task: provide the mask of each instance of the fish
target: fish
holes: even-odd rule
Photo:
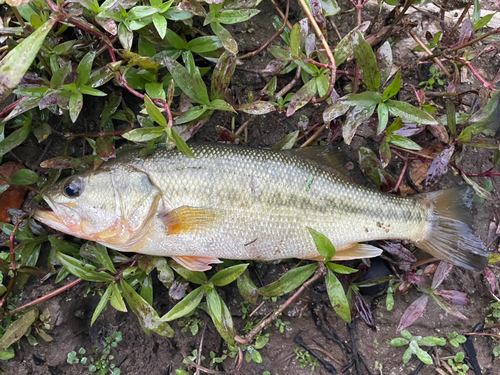
[[[379,256],[383,250],[365,242],[377,240],[406,240],[432,255],[449,263],[473,270],[482,270],[488,264],[488,253],[483,242],[471,229],[471,189],[456,188],[404,197],[387,194],[352,183],[334,164],[332,156],[326,151],[279,151],[220,144],[195,144],[190,146],[194,157],[187,156],[177,149],[158,148],[153,154],[142,156],[140,150],[127,151],[93,169],[66,177],[43,191],[42,196],[50,208],[37,210],[34,215],[37,220],[61,232],[98,243],[119,251],[170,257],[190,270],[204,271],[224,259],[271,261],[291,258],[323,260],[308,229],[313,229],[325,235],[334,245],[336,252],[332,260],[346,260]]]

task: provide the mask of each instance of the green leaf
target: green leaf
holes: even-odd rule
[[[160,256],[142,255],[139,259],[138,265],[142,269],[148,274],[155,268],[157,269],[159,281],[163,283],[172,283],[175,278],[173,271],[167,263],[166,259]]]
[[[167,20],[161,15],[157,13],[153,15],[153,23],[161,39],[164,39],[166,35],[167,29]]]
[[[327,262],[329,263],[326,263],[327,267],[333,271],[333,272],[341,274],[349,274],[358,272],[358,270],[335,263],[331,262]]]
[[[165,134],[164,128],[160,127],[149,127],[147,128],[142,128],[134,129],[122,135],[127,140],[135,142],[147,142],[160,137]]]
[[[328,296],[333,307],[336,312],[345,322],[350,323],[351,321],[351,315],[349,305],[343,286],[334,274],[329,268],[325,277]]]
[[[386,104],[387,104],[389,110],[395,117],[400,117],[405,120],[419,124],[437,125],[438,123],[431,115],[426,112],[415,107],[408,103],[399,101],[387,100]]]
[[[219,58],[217,63],[213,71],[211,81],[211,96],[212,100],[221,99],[225,98],[227,88],[229,87],[230,81],[234,73],[236,66],[236,54],[226,51],[225,50]],[[211,26],[213,27],[213,23]]]
[[[213,285],[221,287],[229,284],[237,279],[248,267],[248,263],[244,264],[239,264],[234,266],[228,267],[218,272],[209,280]]]
[[[426,364],[431,365],[433,364],[433,362],[432,358],[427,352],[420,348],[418,348],[415,353],[420,360]]]
[[[184,50],[188,49],[188,44],[177,34],[173,31],[167,28],[166,33],[166,39],[170,45],[176,49],[180,50]]]
[[[116,281],[111,284],[112,286],[112,294],[110,299],[110,303],[112,307],[119,311],[123,312],[127,312],[127,309],[124,301],[117,284],[116,285]]]
[[[18,85],[24,75],[31,65],[34,60],[46,37],[54,25],[58,21],[55,19],[50,19],[37,29],[7,54],[0,62],[0,102],[3,102]]]
[[[260,10],[256,9],[242,9],[238,10],[225,10],[221,12],[217,17],[217,21],[223,24],[231,24],[240,23],[248,20],[260,12]]]
[[[175,121],[175,125],[178,125],[186,123],[196,119],[199,117],[208,110],[207,106],[203,105],[199,106],[196,106],[191,108],[185,112],[180,115]]]
[[[275,150],[285,150],[292,149],[295,144],[298,137],[300,131],[298,130],[288,134],[271,149]]]
[[[389,77],[392,69],[393,63],[393,58],[390,43],[387,41],[377,50],[376,55],[377,64],[379,68],[381,80],[381,85],[385,84]]]
[[[334,51],[334,58],[337,66],[341,65],[346,61],[348,57],[352,55],[354,51],[355,40],[357,40],[357,35],[358,31],[364,32],[368,28],[370,23],[368,21],[350,31],[337,45]]]
[[[335,255],[336,250],[331,241],[323,234],[309,227],[307,228],[313,239],[315,243],[316,247],[319,252],[325,259],[325,261],[330,261]]]
[[[409,344],[410,341],[406,339],[402,338],[395,338],[390,341],[390,345],[397,347],[405,346]]]
[[[306,281],[310,278],[317,268],[317,263],[311,264],[295,268],[294,268],[289,271],[276,281],[271,284],[261,288],[257,290],[259,294],[265,297],[276,297],[281,296],[299,287]]]
[[[94,323],[106,306],[109,299],[110,299],[113,285],[115,285],[114,281],[113,283],[109,284],[105,292],[102,296],[93,314],[91,321],[91,325],[92,327]]]
[[[441,337],[427,336],[428,337],[424,337],[417,341],[419,345],[428,346],[442,346],[446,345],[446,339]]]
[[[416,151],[423,149],[418,144],[411,140],[399,135],[391,135],[390,139],[390,143],[403,148],[413,150],[418,150]]]
[[[63,254],[62,252],[58,251],[56,257],[67,270],[74,275],[84,280],[96,282],[105,282],[109,283],[114,281],[113,277],[107,273],[95,271],[95,267],[90,265],[84,265],[78,260],[68,255]]]
[[[153,296],[152,279],[151,274],[148,274],[144,279],[141,286],[140,295],[145,301],[151,305],[152,305],[153,301]]]
[[[79,255],[80,247],[77,245],[71,242],[66,241],[59,239],[60,238],[50,236],[49,239],[50,244],[51,243],[52,247],[58,251],[68,255],[77,256]]]
[[[341,9],[338,4],[336,0],[320,0],[320,3],[323,10],[324,15],[327,17],[335,15],[341,11]]]
[[[190,157],[194,158],[194,155],[189,147],[184,140],[180,137],[176,131],[172,129],[170,135],[174,141],[175,144],[178,149],[186,155]]]
[[[211,22],[210,25],[214,33],[219,39],[226,51],[232,54],[236,55],[238,52],[238,45],[236,41],[229,32],[228,30],[221,26],[219,22]]]
[[[473,26],[473,30],[475,31],[480,29],[488,25],[489,21],[490,22],[494,15],[494,13],[486,15],[475,22],[474,22]]]
[[[7,153],[24,142],[30,133],[31,129],[31,120],[27,120],[22,127],[16,130],[0,142],[0,157],[2,157]],[[0,86],[1,84],[1,76],[0,78]],[[0,96],[1,98],[1,92]],[[1,91],[1,87],[0,90]]]
[[[454,105],[450,99],[446,100],[446,116],[447,124],[453,137],[457,136],[456,135],[456,110]]]
[[[388,108],[386,104],[384,103],[380,103],[377,108],[379,121],[377,129],[377,135],[380,135],[385,129],[387,125],[388,121]]]
[[[205,84],[199,74],[190,74],[186,68],[170,57],[166,56],[163,60],[164,65],[166,66],[172,75],[177,86],[190,98],[196,102],[208,105],[210,102]]]
[[[20,339],[27,331],[34,322],[38,316],[38,309],[34,308],[28,311],[8,327],[3,335],[0,339],[0,350],[5,350]]]
[[[254,101],[256,102],[251,102],[242,104],[237,107],[238,111],[244,112],[250,114],[256,115],[260,115],[272,112],[276,110],[273,104],[269,102],[263,101]]]
[[[216,99],[212,101],[208,107],[209,109],[213,110],[230,111],[236,113],[236,112],[232,106],[228,103],[225,101],[221,99]]]
[[[379,147],[379,151],[382,167],[385,168],[389,163],[392,157],[388,137],[385,137],[381,143]]]
[[[290,44],[292,55],[298,57],[300,56],[300,49],[302,42],[302,40],[301,27],[299,22],[295,23],[291,31],[290,38]]]
[[[216,328],[223,339],[230,344],[234,345],[234,338],[235,334],[234,330],[232,317],[225,303],[220,297],[217,292],[214,288],[206,288],[206,299],[210,315],[213,321]]]
[[[363,79],[369,91],[378,91],[380,87],[380,75],[376,60],[375,55],[370,45],[366,42],[364,38],[360,32],[357,32],[357,36],[354,40],[354,54],[357,61],[360,67],[363,71]]]
[[[53,72],[53,74],[50,83],[50,88],[55,89],[60,87],[64,82],[67,77],[71,72],[72,68],[72,66],[71,62],[67,62],[69,63],[63,63],[60,68]],[[41,88],[36,88],[39,89],[43,89]]]
[[[187,44],[187,49],[195,53],[203,53],[215,51],[223,46],[219,37],[215,36],[203,36],[190,40]]]
[[[70,94],[69,105],[69,110],[71,121],[74,123],[77,119],[80,113],[83,106],[83,96],[81,92],[74,92]]]
[[[109,271],[115,274],[117,272],[110,257],[109,256],[107,248],[104,246],[95,242],[87,242],[86,244],[91,250],[94,254],[100,263]]]
[[[247,352],[250,356],[251,360],[257,363],[262,363],[262,357],[260,353],[252,346],[248,346],[247,348]]]
[[[88,86],[82,84],[79,88],[81,93],[87,95],[96,96],[98,97],[107,96],[107,94],[101,91]]]
[[[12,347],[8,347],[8,348],[4,350],[0,350],[0,360],[4,360],[6,361],[11,359],[16,356],[15,355],[14,349]]]
[[[166,118],[163,115],[160,110],[146,94],[144,98],[145,107],[148,114],[152,119],[160,125],[164,127],[168,126]]]
[[[330,122],[330,121],[339,117],[345,114],[351,107],[350,105],[340,100],[339,100],[334,103],[328,107],[326,109],[323,113],[323,121],[326,123]]]
[[[383,97],[385,99],[390,98],[397,94],[399,91],[401,87],[401,70],[398,70],[393,80],[389,86],[384,90]]]
[[[313,78],[299,89],[299,91],[295,94],[290,102],[286,113],[287,117],[291,116],[294,113],[299,109],[306,105],[315,95],[317,91],[316,83],[316,79]]]
[[[93,63],[95,56],[95,52],[92,52],[85,54],[81,60],[77,68],[78,76],[76,80],[76,86],[80,86],[87,83],[90,77],[91,72]]]
[[[356,130],[364,121],[369,119],[372,115],[376,107],[374,104],[373,106],[369,107],[356,106],[348,115],[344,124],[342,128],[343,138],[344,136],[344,142],[349,145],[354,137]]]
[[[172,260],[171,259],[168,263],[171,268],[182,277],[187,280],[196,284],[204,284],[207,280],[207,278],[204,272],[200,272],[194,271],[189,270],[184,267],[176,262]]]
[[[160,320],[167,321],[171,321],[180,318],[189,314],[194,311],[201,301],[204,295],[204,289],[202,285],[194,290],[185,297],[178,303],[166,314]]]
[[[31,185],[37,182],[39,177],[36,173],[30,170],[26,169],[21,169],[16,172],[12,175],[10,180],[13,185]]]
[[[120,284],[126,301],[131,309],[138,318],[142,325],[149,330],[151,330],[162,336],[171,338],[174,336],[174,332],[168,324],[160,319],[157,313],[150,304],[146,301],[138,294],[135,291],[125,280],[121,279]]]
[[[351,106],[355,106],[370,107],[377,104],[382,103],[382,97],[379,93],[367,91],[359,94],[351,94],[339,100]]]
[[[250,277],[248,270],[246,270],[237,278],[237,285],[240,293],[244,299],[254,305],[257,303],[258,295],[257,288],[256,286]]]
[[[129,10],[127,14],[127,20],[137,20],[145,18],[159,12],[159,9],[148,6],[135,6]]]

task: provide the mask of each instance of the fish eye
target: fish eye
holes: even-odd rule
[[[83,190],[82,181],[80,178],[76,178],[76,179],[68,181],[64,186],[62,190],[64,195],[70,198],[74,198],[80,196]]]

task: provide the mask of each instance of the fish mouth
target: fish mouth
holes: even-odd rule
[[[43,207],[38,207],[34,213],[33,217],[37,220],[50,227],[59,231],[63,232],[67,234],[73,234],[70,230],[64,223],[61,219],[52,209]]]

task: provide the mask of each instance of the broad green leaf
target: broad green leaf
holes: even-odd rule
[[[338,66],[345,62],[354,52],[354,43],[357,38],[357,33],[366,31],[371,22],[367,21],[350,31],[336,46],[334,52],[334,57],[336,65]]]
[[[127,140],[135,142],[147,142],[160,137],[165,134],[164,128],[160,127],[149,127],[147,128],[142,128],[134,129],[122,135]]]
[[[316,80],[317,79],[313,78],[299,89],[299,91],[295,94],[290,102],[286,113],[287,117],[291,116],[291,115],[304,106],[313,98],[317,91],[316,84]]]
[[[321,6],[326,17],[335,15],[341,11],[341,9],[338,5],[336,0],[320,0]]]
[[[401,87],[401,70],[398,70],[393,80],[389,86],[384,90],[383,97],[385,99],[390,98],[397,94],[399,91]]]
[[[164,39],[166,35],[167,29],[167,20],[161,15],[157,13],[153,15],[153,23],[161,39]]]
[[[331,241],[323,234],[311,228],[307,228],[313,239],[315,243],[316,247],[319,252],[325,259],[325,261],[330,261],[335,255],[336,250]]]
[[[214,33],[219,39],[226,51],[232,54],[236,55],[238,52],[238,45],[236,41],[229,32],[228,30],[221,26],[219,22],[211,22],[210,25]]]
[[[386,104],[384,103],[380,103],[377,108],[379,121],[377,129],[377,135],[380,135],[386,128],[388,121],[388,108]]]
[[[99,272],[95,271],[95,267],[90,265],[84,265],[78,260],[70,256],[58,251],[56,257],[67,270],[74,275],[84,280],[96,282],[105,282],[109,283],[114,281],[114,277],[108,274],[103,272]]]
[[[117,272],[109,255],[106,247],[102,245],[95,242],[87,242],[86,245],[90,247],[91,251],[93,252],[100,263],[109,271],[113,273]]]
[[[171,136],[177,148],[186,155],[194,158],[194,155],[189,147],[186,143],[178,134],[175,130],[171,129],[171,132],[170,136]],[[170,129],[170,128],[167,127],[166,129]]]
[[[208,105],[210,102],[205,84],[199,75],[191,75],[186,68],[170,57],[166,56],[163,60],[164,65],[166,66],[172,75],[177,86],[190,98],[196,102]]]
[[[152,305],[153,301],[153,296],[152,279],[151,274],[148,274],[144,279],[141,286],[140,295],[148,304]]]
[[[408,103],[399,101],[387,100],[386,104],[388,107],[390,113],[397,117],[400,117],[404,120],[417,123],[418,124],[423,124],[434,125],[439,124],[431,115],[424,111],[415,107]]]
[[[208,110],[207,106],[203,105],[199,106],[196,106],[191,108],[185,112],[180,115],[175,121],[175,125],[178,125],[186,123],[196,119],[199,117]]]
[[[390,345],[397,347],[405,346],[409,344],[410,341],[404,338],[395,338],[390,341]]]
[[[323,113],[323,121],[326,123],[343,115],[348,111],[351,106],[348,104],[340,100],[339,100],[334,103],[328,107],[326,109]]]
[[[350,144],[355,134],[356,130],[364,121],[369,119],[372,115],[376,107],[374,104],[373,106],[369,107],[356,106],[347,116],[342,128],[343,137],[346,144]]]
[[[159,281],[163,283],[170,283],[174,281],[175,277],[173,271],[167,263],[166,259],[160,256],[144,255],[139,258],[138,266],[142,269],[148,274],[155,268],[157,269]]]
[[[38,309],[34,308],[28,311],[8,327],[5,331],[3,335],[0,339],[0,350],[5,350],[20,339],[27,331],[34,322],[38,316]]]
[[[277,297],[285,294],[299,287],[306,281],[310,278],[317,268],[317,263],[310,264],[292,269],[285,274],[279,279],[271,284],[261,288],[257,290],[259,294],[265,297]]]
[[[31,185],[37,182],[38,180],[38,175],[34,172],[30,170],[26,169],[21,169],[16,172],[12,175],[10,179],[13,185]]]
[[[244,299],[254,305],[257,303],[258,296],[257,287],[251,279],[248,270],[246,270],[237,278],[237,285],[240,293]]]
[[[78,75],[76,82],[77,86],[79,86],[87,83],[90,77],[91,72],[93,63],[95,56],[95,52],[91,52],[84,55],[79,64],[77,69]]]
[[[75,123],[80,113],[83,106],[83,96],[81,92],[74,92],[70,94],[69,103],[69,111],[70,117],[72,122]]]
[[[236,113],[236,112],[232,106],[228,103],[225,101],[221,99],[216,99],[212,101],[208,107],[209,109],[214,110],[228,111]]]
[[[446,339],[442,337],[426,336],[417,341],[419,345],[427,346],[431,347],[432,346],[442,346],[446,345]]]
[[[169,29],[167,29],[166,34],[166,39],[170,45],[176,49],[180,50],[184,50],[188,49],[188,44],[177,34],[173,31]]]
[[[389,77],[392,69],[393,63],[393,58],[390,44],[387,40],[377,51],[375,54],[376,56],[377,65],[379,68],[380,73],[381,85],[385,84]]]
[[[151,330],[162,336],[171,338],[174,336],[174,332],[168,324],[160,319],[157,313],[150,304],[141,297],[125,280],[121,279],[120,282],[124,297],[130,307],[134,313],[139,319],[142,325],[149,330]]]
[[[12,347],[8,347],[8,348],[4,350],[0,350],[0,360],[4,360],[6,361],[11,359],[16,356],[15,355],[14,349]]]
[[[106,307],[107,303],[111,296],[112,288],[115,284],[114,282],[110,284],[109,284],[104,294],[102,295],[100,300],[93,314],[91,321],[91,325],[92,327],[94,323],[98,317],[104,309]]]
[[[50,19],[32,33],[7,54],[0,62],[0,102],[3,102],[18,85],[24,75],[31,65],[49,32],[57,21],[56,19]]]
[[[2,157],[7,153],[24,142],[30,133],[31,129],[31,120],[27,120],[22,127],[16,130],[0,142],[0,157]],[[1,84],[1,77],[0,79],[0,86]],[[1,92],[0,95],[1,98]]]
[[[318,93],[320,97],[323,97],[328,91],[329,85],[329,81],[324,73],[323,73],[316,76],[316,81]]]
[[[433,364],[433,360],[432,358],[427,352],[420,348],[418,348],[415,353],[420,360],[426,364],[431,365]]]
[[[248,267],[248,263],[244,264],[239,264],[234,266],[228,267],[218,272],[209,280],[213,285],[221,287],[227,285],[232,282],[236,280]]]
[[[302,43],[302,39],[301,28],[299,22],[295,23],[291,31],[290,38],[290,45],[293,56],[299,57],[300,55],[300,48]]]
[[[481,18],[476,22],[474,22],[473,27],[474,31],[479,30],[484,27],[488,25],[489,21],[490,22],[494,15],[494,13],[486,15],[485,16]]]
[[[416,151],[423,149],[418,144],[411,140],[399,135],[391,135],[390,139],[390,143],[400,147],[412,150],[418,150]]]
[[[215,51],[223,46],[219,37],[215,36],[203,36],[190,40],[187,44],[187,49],[195,53],[203,53]]]
[[[71,72],[72,68],[72,66],[71,62],[66,62],[68,63],[62,63],[60,67],[60,68],[53,72],[53,74],[50,83],[50,88],[55,89],[60,87],[64,82],[67,77]]]
[[[344,97],[339,100],[351,106],[355,106],[370,107],[377,104],[382,103],[382,97],[379,93],[367,91],[359,94],[351,94]]]
[[[213,71],[211,81],[211,96],[212,100],[220,99],[224,99],[226,95],[226,91],[229,86],[230,82],[235,70],[236,66],[236,54],[226,51],[224,51],[220,57]],[[213,27],[213,23],[211,26]]]
[[[343,287],[341,283],[329,268],[325,277],[328,296],[333,307],[336,312],[345,322],[350,323],[351,321],[351,316],[349,304]]]
[[[220,297],[217,292],[214,288],[206,288],[206,299],[210,315],[214,323],[216,328],[223,339],[230,344],[234,344],[234,338],[235,334],[234,330],[232,317],[225,303]]]
[[[110,303],[112,307],[119,311],[123,312],[127,312],[127,309],[124,301],[120,291],[116,282],[114,282],[110,285],[112,285],[112,294],[110,299]]]
[[[104,96],[108,95],[107,94],[101,91],[88,86],[82,84],[79,88],[79,89],[82,94],[100,97]]]
[[[300,131],[298,130],[288,134],[272,148],[275,150],[283,150],[292,149],[295,144],[298,137]]]
[[[366,42],[364,38],[360,32],[357,32],[354,44],[354,54],[357,61],[360,67],[363,71],[363,79],[369,91],[378,91],[380,87],[380,75],[376,60],[375,55],[370,45]]]
[[[250,357],[252,361],[258,363],[262,363],[262,357],[260,353],[252,346],[248,346],[247,349],[247,353]]]
[[[385,168],[389,163],[392,157],[388,137],[385,137],[381,143],[379,147],[379,151],[381,163],[383,168]]]
[[[127,20],[137,20],[151,16],[154,14],[159,12],[159,9],[148,6],[135,6],[129,10],[127,14]]]
[[[192,271],[187,269],[173,260],[169,260],[168,265],[177,273],[182,277],[187,280],[196,284],[204,284],[207,280],[205,273],[203,272]]]
[[[223,24],[231,24],[240,23],[248,20],[260,12],[260,10],[256,9],[241,9],[239,10],[227,10],[220,12],[219,16],[217,17],[217,21]]]
[[[264,101],[254,101],[256,102],[251,102],[242,104],[237,107],[237,110],[243,112],[255,115],[260,115],[272,112],[276,110],[276,109],[272,103]]]
[[[331,262],[326,263],[326,264],[329,269],[336,273],[343,274],[349,274],[358,272],[358,270],[335,263]]]
[[[71,242],[66,241],[59,239],[60,238],[50,236],[49,241],[54,249],[55,249],[59,252],[61,252],[68,255],[77,256],[79,255],[80,247],[77,245]]]
[[[119,40],[124,50],[129,51],[131,50],[133,42],[133,32],[129,30],[125,24],[125,23],[121,22],[118,27],[118,34]]]
[[[195,289],[185,297],[178,303],[166,314],[160,320],[167,321],[171,321],[180,318],[189,314],[196,309],[205,294],[203,286],[202,286]]]
[[[163,115],[160,110],[146,94],[144,98],[145,107],[148,114],[152,119],[160,125],[164,127],[168,126],[166,118]]]

